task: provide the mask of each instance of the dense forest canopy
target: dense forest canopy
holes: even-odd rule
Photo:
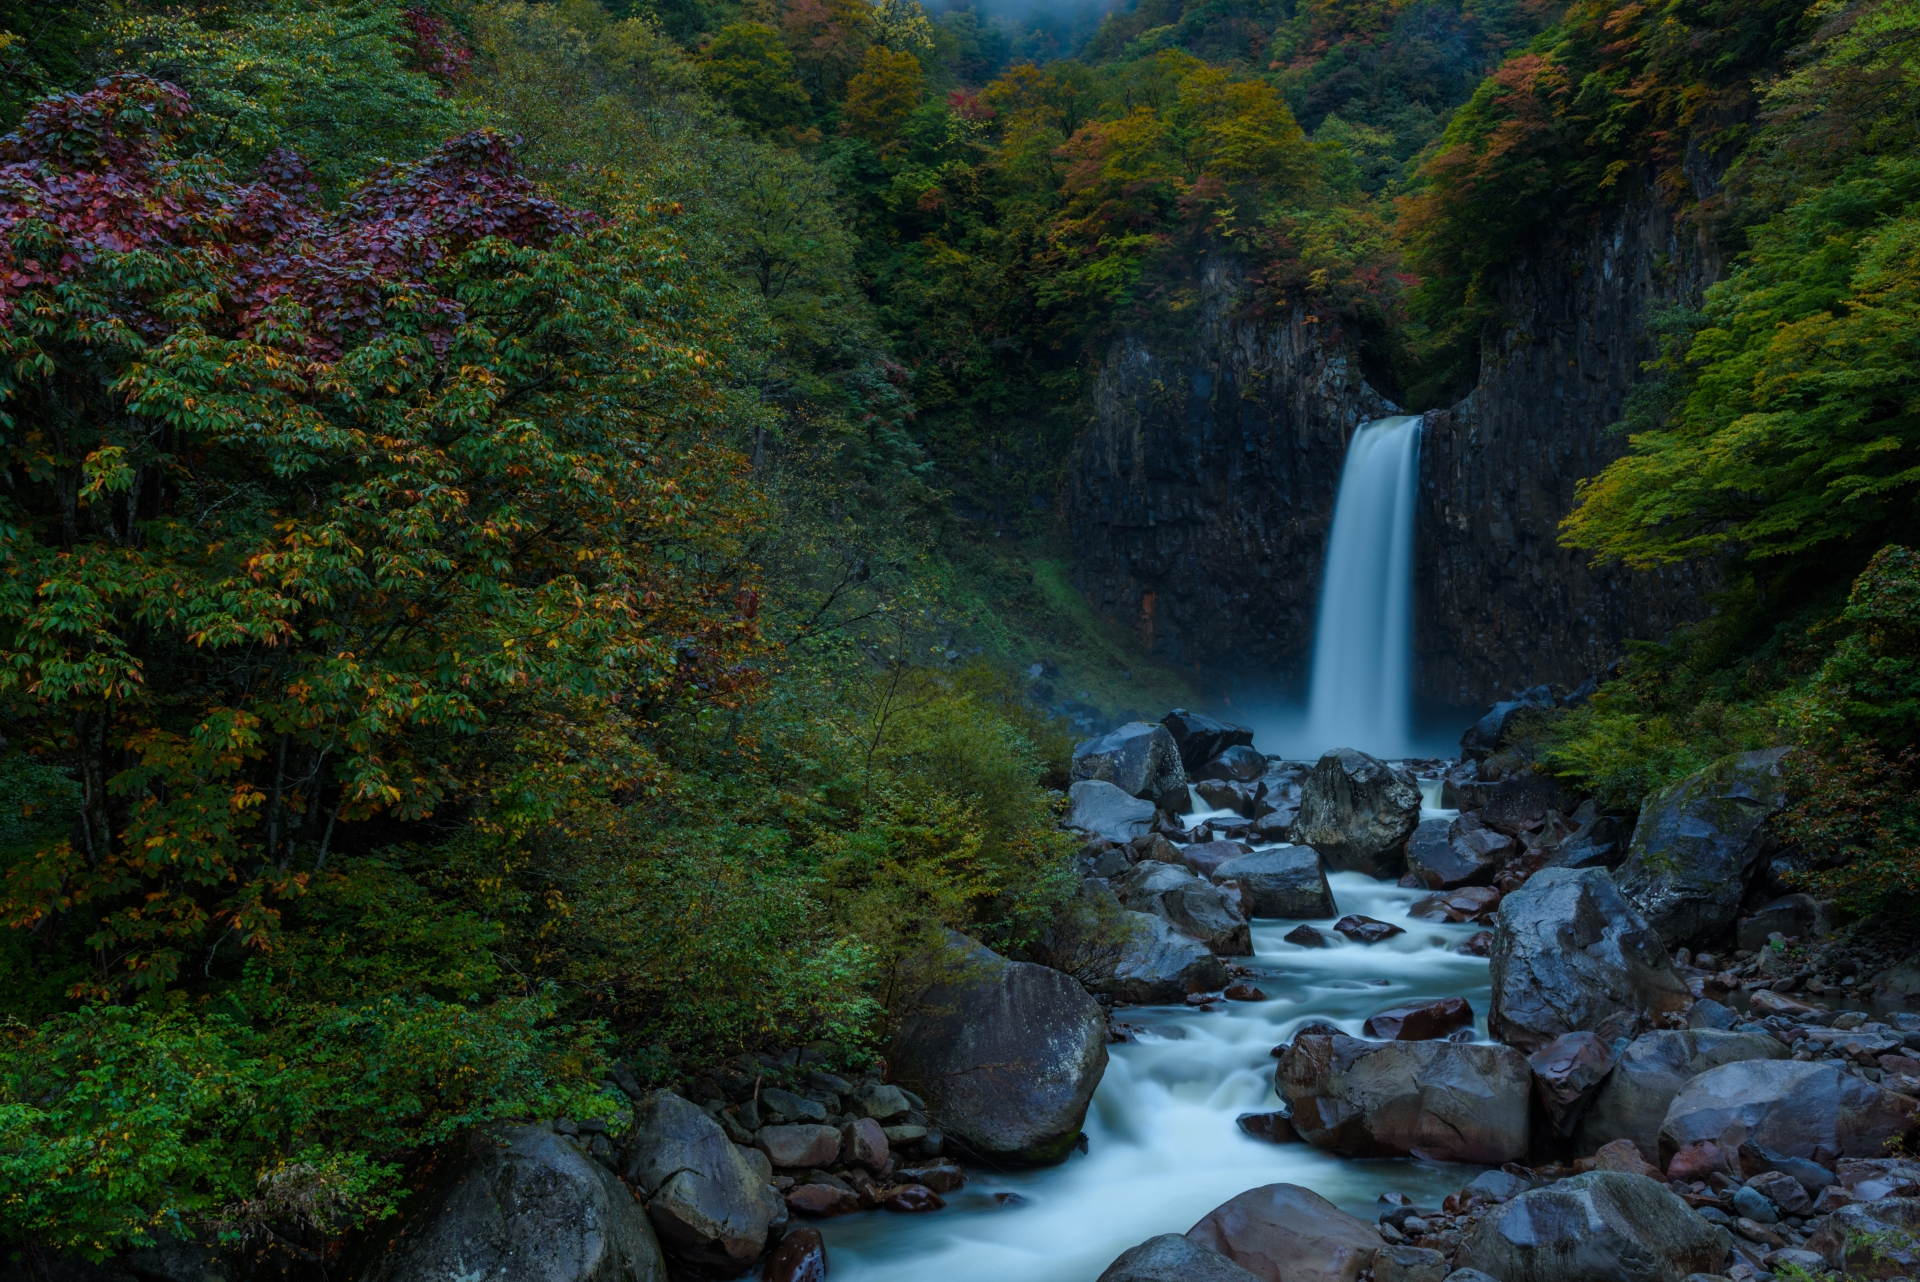
[[[1909,910],[1920,887],[1920,571],[1910,550],[1919,482],[1914,1],[1179,0],[1035,7],[855,0],[182,0],[0,1],[0,734],[0,1239],[98,1256],[176,1230],[307,1252],[392,1209],[408,1154],[485,1119],[615,1111],[596,1084],[614,1057],[651,1083],[737,1050],[809,1040],[864,1063],[915,960],[946,927],[1036,957],[1048,922],[1084,909],[1056,808],[1070,741],[1010,673],[1061,659],[1080,698],[1113,707],[1202,697],[1089,612],[1065,578],[1057,494],[1101,355],[1118,332],[1178,332],[1209,255],[1245,262],[1249,316],[1303,307],[1398,401],[1425,409],[1470,388],[1513,261],[1628,199],[1665,199],[1727,251],[1728,271],[1697,308],[1649,318],[1663,344],[1623,423],[1633,449],[1586,486],[1565,538],[1630,566],[1719,557],[1727,590],[1710,622],[1636,651],[1589,705],[1545,730],[1541,758],[1624,805],[1731,749],[1800,741],[1805,801],[1790,818],[1813,884],[1865,910]]]

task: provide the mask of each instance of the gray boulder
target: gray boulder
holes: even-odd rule
[[[1428,888],[1438,890],[1489,884],[1501,866],[1516,853],[1514,839],[1481,823],[1477,812],[1468,812],[1453,819],[1433,819],[1420,822],[1408,844],[1408,869]]]
[[[784,1203],[765,1181],[762,1174],[710,1115],[684,1098],[663,1090],[646,1094],[636,1103],[633,1134],[627,1146],[626,1179],[647,1195],[649,1215],[669,1253],[694,1266],[738,1274],[762,1254],[770,1229],[786,1220]]]
[[[1732,755],[1660,792],[1645,805],[1616,880],[1669,948],[1685,943],[1715,944],[1731,936],[1741,903],[1758,870],[1766,844],[1765,823],[1786,804],[1781,763],[1787,748]]]
[[[1690,1029],[1653,1031],[1640,1035],[1626,1049],[1596,1095],[1577,1133],[1577,1152],[1587,1156],[1597,1152],[1602,1144],[1620,1138],[1630,1139],[1644,1155],[1659,1153],[1659,1134],[1670,1104],[1686,1083],[1699,1074],[1725,1064],[1749,1060],[1785,1059],[1789,1049],[1771,1034]]]
[[[1513,720],[1518,714],[1531,709],[1549,709],[1556,705],[1549,686],[1541,685],[1516,694],[1512,699],[1497,702],[1490,706],[1489,711],[1461,736],[1462,756],[1475,761],[1482,760],[1505,746]]]
[[[1223,722],[1205,715],[1175,708],[1161,722],[1174,742],[1184,765],[1190,774],[1228,748],[1236,746],[1251,746],[1254,732],[1248,727]]]
[[[1268,767],[1265,757],[1249,746],[1236,745],[1228,748],[1201,766],[1196,773],[1203,778],[1254,785],[1267,771]]]
[[[1824,1266],[1851,1279],[1885,1279],[1911,1276],[1920,1271],[1920,1198],[1890,1197],[1841,1207],[1819,1225],[1806,1241],[1806,1248],[1820,1257]]]
[[[1889,1139],[1905,1134],[1912,1127],[1915,1101],[1849,1074],[1833,1063],[1788,1060],[1746,1060],[1722,1065],[1693,1077],[1672,1100],[1660,1130],[1659,1151],[1663,1169],[1675,1152],[1701,1141],[1712,1141],[1731,1154],[1745,1142],[1787,1157],[1829,1163],[1837,1159],[1883,1156]]]
[[[1136,797],[1155,798],[1187,785],[1187,776],[1178,747],[1165,725],[1134,721],[1100,737],[1082,742],[1074,750],[1071,775],[1075,781],[1105,781]]]
[[[1693,1273],[1716,1275],[1732,1244],[1729,1235],[1706,1222],[1669,1189],[1648,1177],[1614,1172],[1592,1172],[1526,1192],[1491,1210],[1468,1234],[1454,1262],[1462,1267],[1477,1269],[1504,1282],[1681,1282]]]
[[[948,936],[963,961],[919,995],[891,1041],[888,1059],[896,1080],[926,1100],[928,1114],[949,1139],[980,1156],[1003,1164],[1051,1164],[1063,1160],[1077,1141],[1091,1097],[1107,1065],[1106,1015],[1075,979],[1035,963],[1012,963],[964,936]]]
[[[1122,1252],[1100,1276],[1097,1282],[1256,1282],[1256,1276],[1229,1259],[1181,1234],[1163,1234]]]
[[[1151,861],[1142,861],[1113,887],[1122,904],[1128,909],[1159,916],[1183,934],[1202,941],[1216,954],[1234,956],[1251,954],[1251,932],[1246,919],[1222,889],[1198,877],[1184,867]]]
[[[1134,797],[1112,783],[1099,780],[1082,780],[1072,784],[1069,791],[1070,809],[1065,826],[1117,842],[1128,842],[1151,831],[1156,811],[1154,803]]]
[[[1687,1008],[1693,999],[1659,937],[1646,925],[1604,869],[1544,869],[1502,900],[1495,921],[1490,957],[1492,1001],[1489,1026],[1495,1037],[1530,1054],[1568,1031],[1595,1031],[1605,1040],[1634,1035],[1645,1021]]]
[[[512,1278],[517,1282],[667,1282],[667,1267],[646,1213],[621,1181],[568,1139],[539,1126],[504,1126],[479,1129],[441,1152],[424,1186],[406,1200],[403,1213],[371,1248],[361,1268],[351,1275],[367,1282],[430,1282],[459,1277]]]
[[[1294,1128],[1308,1144],[1349,1157],[1405,1157],[1495,1165],[1523,1158],[1528,1150],[1530,1075],[1526,1059],[1512,1048],[1440,1041],[1371,1042],[1339,1035],[1310,1034],[1297,1037],[1275,1070],[1277,1091],[1290,1107]]]
[[[1264,1282],[1354,1282],[1373,1264],[1384,1243],[1376,1228],[1341,1210],[1316,1193],[1292,1184],[1273,1184],[1245,1191],[1204,1216],[1186,1235],[1196,1243],[1226,1257]]]
[[[1303,787],[1300,808],[1292,827],[1294,841],[1317,848],[1335,871],[1361,871],[1378,878],[1397,879],[1405,869],[1406,843],[1418,824],[1422,796],[1411,774],[1356,750],[1343,748],[1324,754]]]
[[[1123,946],[1121,956],[1111,974],[1088,982],[1089,989],[1131,1004],[1171,1004],[1181,1002],[1189,993],[1222,991],[1229,979],[1222,962],[1202,942],[1180,933],[1161,917],[1144,913],[1129,913],[1135,927]]]
[[[1336,916],[1335,903],[1319,853],[1308,845],[1287,845],[1258,850],[1220,864],[1213,875],[1215,880],[1239,882],[1250,915],[1263,918],[1312,919]]]

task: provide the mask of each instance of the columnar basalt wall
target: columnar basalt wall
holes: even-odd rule
[[[1559,524],[1575,504],[1577,482],[1595,475],[1627,449],[1625,436],[1607,430],[1623,416],[1625,396],[1656,349],[1646,330],[1650,310],[1677,301],[1695,302],[1721,266],[1712,246],[1650,196],[1627,203],[1593,226],[1571,229],[1511,270],[1503,290],[1509,324],[1484,350],[1480,379],[1473,393],[1449,410],[1428,413],[1423,429],[1417,544],[1415,682],[1421,695],[1450,704],[1479,704],[1538,681],[1573,685],[1617,659],[1628,639],[1656,639],[1704,612],[1704,594],[1714,586],[1711,566],[1687,566],[1653,573],[1590,567],[1587,553],[1559,546]]]
[[[1325,542],[1345,447],[1357,425],[1397,410],[1364,382],[1343,346],[1324,337],[1333,328],[1304,307],[1256,321],[1239,317],[1244,280],[1235,261],[1219,258],[1205,263],[1195,323],[1185,343],[1124,338],[1115,343],[1095,384],[1095,418],[1078,443],[1068,471],[1066,510],[1077,553],[1076,582],[1104,615],[1132,623],[1159,656],[1269,680],[1297,680],[1310,656],[1313,614]]]

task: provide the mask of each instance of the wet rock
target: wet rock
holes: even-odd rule
[[[1222,866],[1252,852],[1252,847],[1240,841],[1217,840],[1206,842],[1197,842],[1180,848],[1177,861],[1199,876],[1212,879]]]
[[[1148,913],[1128,912],[1135,929],[1122,946],[1121,956],[1110,976],[1088,981],[1087,988],[1130,1004],[1169,1004],[1181,1002],[1187,994],[1220,991],[1229,980],[1224,964],[1200,941],[1178,932],[1165,919]]]
[[[1527,1153],[1530,1076],[1525,1058],[1510,1048],[1439,1041],[1371,1042],[1343,1036],[1301,1035],[1281,1058],[1275,1075],[1278,1092],[1289,1106],[1295,1129],[1308,1144],[1346,1156],[1417,1156],[1426,1160],[1471,1162],[1492,1165],[1521,1159]]]
[[[1405,869],[1405,845],[1419,822],[1421,800],[1418,787],[1408,773],[1354,749],[1338,749],[1321,757],[1303,788],[1300,809],[1293,825],[1293,840],[1318,849],[1332,869],[1364,872],[1377,878],[1396,879]]]
[[[1733,755],[1664,789],[1644,805],[1617,882],[1668,947],[1695,942],[1716,942],[1732,934],[1740,905],[1754,879],[1766,843],[1765,823],[1786,804],[1781,765],[1787,748]]]
[[[1180,1234],[1166,1234],[1148,1240],[1122,1253],[1100,1276],[1097,1282],[1255,1282],[1255,1276],[1225,1257]]]
[[[1190,774],[1228,748],[1236,746],[1251,746],[1254,735],[1250,728],[1225,722],[1183,709],[1173,709],[1160,723],[1168,732],[1186,768]]]
[[[1628,1046],[1597,1093],[1578,1131],[1576,1152],[1595,1153],[1602,1144],[1617,1138],[1628,1138],[1650,1159],[1660,1153],[1659,1133],[1673,1099],[1688,1081],[1711,1068],[1740,1061],[1786,1059],[1789,1049],[1770,1034],[1693,1030],[1657,1030],[1641,1035]]]
[[[1273,1184],[1246,1191],[1212,1211],[1189,1230],[1187,1238],[1227,1258],[1265,1282],[1356,1282],[1385,1244],[1375,1228],[1342,1211],[1317,1194],[1294,1184]]]
[[[1728,1251],[1724,1231],[1711,1227],[1674,1193],[1652,1179],[1613,1172],[1592,1172],[1524,1193],[1490,1212],[1468,1233],[1455,1262],[1507,1282],[1680,1282],[1692,1273],[1717,1273]]]
[[[1323,948],[1328,946],[1328,942],[1322,932],[1310,925],[1303,924],[1294,928],[1283,937],[1284,941],[1305,947]]]
[[[1485,806],[1478,812],[1479,820],[1489,829],[1515,837],[1542,827],[1550,815],[1567,807],[1567,798],[1560,784],[1551,777],[1528,771],[1522,771],[1502,781],[1493,789]]]
[[[1457,890],[1437,893],[1426,897],[1409,906],[1408,915],[1418,920],[1453,923],[1479,922],[1488,919],[1497,908],[1502,897],[1500,892],[1490,887],[1464,887]]]
[[[841,1151],[847,1163],[878,1173],[886,1166],[890,1152],[887,1136],[879,1123],[871,1118],[861,1118],[844,1125],[841,1134]]]
[[[963,1169],[950,1163],[941,1162],[925,1165],[903,1167],[898,1173],[900,1179],[905,1182],[923,1185],[939,1193],[951,1192],[962,1187],[966,1181]]]
[[[823,1218],[852,1213],[861,1209],[858,1196],[850,1190],[825,1183],[809,1183],[795,1186],[785,1194],[785,1201],[792,1210],[816,1218]]]
[[[1545,849],[1543,866],[1576,868],[1595,867],[1615,869],[1624,861],[1626,854],[1623,842],[1623,825],[1615,816],[1601,815],[1581,824],[1562,840]]]
[[[541,1282],[668,1282],[662,1250],[642,1206],[611,1172],[582,1152],[571,1140],[538,1126],[485,1127],[439,1151],[424,1186],[407,1198],[404,1211],[373,1244],[363,1268],[353,1276],[381,1282],[477,1275]],[[719,1144],[732,1147],[721,1133]]]
[[[1849,1279],[1885,1279],[1920,1274],[1920,1199],[1901,1197],[1845,1206],[1830,1215],[1807,1240],[1806,1249],[1818,1254],[1827,1268],[1844,1271]]]
[[[1156,810],[1153,802],[1135,798],[1113,784],[1097,780],[1082,780],[1072,784],[1069,790],[1070,808],[1066,826],[1109,840],[1123,843],[1152,831]]]
[[[1594,1031],[1606,1038],[1632,1034],[1643,1021],[1686,1009],[1693,999],[1662,943],[1602,869],[1550,869],[1539,873],[1502,901],[1496,917],[1490,971],[1493,992],[1490,1027],[1496,1037],[1531,1054],[1567,1031]]]
[[[1264,849],[1240,856],[1218,866],[1215,878],[1236,880],[1243,889],[1251,916],[1283,919],[1324,918],[1337,912],[1320,854],[1308,845],[1289,845]]]
[[[1480,761],[1505,747],[1515,718],[1528,710],[1550,709],[1555,705],[1550,686],[1540,685],[1518,693],[1513,698],[1492,704],[1487,713],[1464,732],[1461,741],[1462,756],[1475,761]]]
[[[1535,1092],[1556,1131],[1563,1136],[1571,1134],[1582,1118],[1589,1104],[1614,1066],[1615,1057],[1608,1045],[1592,1032],[1578,1031],[1564,1034],[1531,1055],[1527,1061],[1534,1075]]]
[[[1493,935],[1492,931],[1479,931],[1460,943],[1455,950],[1464,955],[1479,957],[1489,957],[1492,951]]]
[[[1300,1137],[1286,1114],[1278,1112],[1242,1113],[1235,1120],[1242,1132],[1254,1138],[1274,1143],[1286,1143],[1299,1142]]]
[[[756,1147],[765,1153],[775,1168],[796,1169],[828,1166],[839,1157],[842,1133],[834,1127],[817,1124],[765,1125],[755,1135]]]
[[[885,1210],[902,1213],[920,1213],[940,1210],[945,1207],[945,1201],[937,1193],[921,1184],[906,1184],[897,1187],[880,1203]]]
[[[1788,938],[1810,938],[1828,934],[1826,904],[1805,893],[1794,893],[1773,900],[1756,909],[1752,915],[1737,921],[1736,946],[1740,949],[1757,952],[1766,946],[1771,935],[1776,933]]]
[[[1078,1139],[1090,1099],[1107,1065],[1106,1017],[1099,1006],[1072,977],[1034,964],[1010,962],[963,936],[949,935],[950,943],[967,958],[964,971],[928,989],[900,1025],[890,1045],[889,1062],[897,1079],[926,1100],[928,1113],[940,1120],[947,1138],[1000,1163],[1047,1164],[1063,1160]]]
[[[1245,984],[1234,984],[1226,987],[1221,995],[1227,1000],[1233,1001],[1256,1002],[1268,1000],[1268,996],[1261,990],[1253,985]]]
[[[1197,877],[1184,868],[1158,863],[1141,863],[1128,873],[1114,888],[1122,903],[1130,910],[1158,915],[1180,932],[1205,943],[1217,955],[1240,956],[1252,953],[1249,923],[1220,888]]]
[[[1477,812],[1471,811],[1452,819],[1432,819],[1420,823],[1408,845],[1408,869],[1428,888],[1440,890],[1489,883],[1500,867],[1517,852],[1512,837],[1483,825]]]
[[[1175,740],[1164,725],[1134,721],[1100,737],[1080,743],[1073,752],[1072,776],[1075,781],[1105,781],[1134,797],[1155,798],[1187,784],[1187,775]]]
[[[649,1215],[668,1251],[680,1260],[704,1268],[742,1271],[762,1252],[769,1230],[785,1218],[779,1200],[768,1188],[762,1171],[704,1110],[668,1091],[657,1091],[643,1096],[635,1106],[633,1130],[626,1144],[625,1180],[647,1196]]]
[[[1367,1037],[1385,1040],[1423,1040],[1443,1038],[1456,1029],[1472,1026],[1473,1014],[1470,1006],[1463,998],[1449,997],[1421,1004],[1396,1006],[1369,1016],[1362,1029]]]
[[[1826,1162],[1843,1157],[1872,1157],[1884,1153],[1887,1141],[1911,1128],[1915,1101],[1848,1074],[1833,1063],[1786,1060],[1749,1060],[1722,1065],[1693,1077],[1673,1099],[1661,1128],[1660,1143],[1663,1156],[1709,1139],[1730,1151],[1746,1141],[1787,1156]]]
[[[1267,770],[1266,758],[1249,746],[1235,745],[1225,749],[1201,767],[1198,773],[1207,778],[1248,783],[1258,780]]]
[[[1208,809],[1233,811],[1244,819],[1254,819],[1264,789],[1257,783],[1208,778],[1194,780],[1191,787]]]
[[[1403,928],[1359,914],[1349,914],[1336,922],[1333,927],[1335,931],[1359,943],[1374,944],[1405,932]]]
[[[828,1262],[825,1244],[818,1230],[802,1226],[787,1233],[768,1259],[764,1275],[765,1282],[824,1282],[828,1274]]]

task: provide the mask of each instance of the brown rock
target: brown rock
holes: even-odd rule
[[[1389,1040],[1422,1040],[1444,1037],[1455,1029],[1472,1026],[1473,1014],[1470,1006],[1463,998],[1449,997],[1419,1005],[1394,1007],[1370,1016],[1363,1027],[1366,1036]]]
[[[1433,894],[1416,902],[1407,909],[1410,916],[1426,921],[1460,923],[1484,921],[1498,906],[1502,897],[1501,892],[1491,887],[1464,887],[1459,889]]]
[[[1492,931],[1480,931],[1471,936],[1460,944],[1457,949],[1461,954],[1478,957],[1488,957],[1491,953],[1493,941]]]
[[[1849,1074],[1835,1064],[1786,1060],[1749,1060],[1722,1065],[1692,1078],[1673,1099],[1661,1128],[1662,1152],[1677,1151],[1704,1139],[1736,1151],[1743,1142],[1790,1157],[1830,1163],[1835,1158],[1876,1157],[1884,1153],[1888,1141],[1912,1128],[1916,1101]]]
[[[855,1120],[842,1128],[842,1152],[846,1162],[877,1173],[886,1165],[889,1155],[889,1144],[885,1131],[877,1121],[869,1117]]]
[[[1621,1138],[1602,1145],[1594,1157],[1594,1169],[1644,1176],[1657,1180],[1662,1177],[1659,1169],[1648,1162],[1631,1139]]]
[[[1750,1006],[1754,1015],[1762,1017],[1773,1015],[1804,1015],[1816,1010],[1813,1006],[1767,989],[1761,989],[1752,994]]]
[[[1334,930],[1360,943],[1374,944],[1405,932],[1403,928],[1359,914],[1349,914],[1335,923]]]
[[[1242,1131],[1253,1138],[1275,1143],[1299,1142],[1300,1137],[1287,1116],[1279,1112],[1243,1113],[1236,1118],[1237,1124]]]
[[[818,1230],[803,1226],[788,1232],[768,1259],[764,1274],[765,1282],[825,1282],[828,1266],[825,1244]]]
[[[1211,1212],[1188,1231],[1187,1238],[1231,1260],[1265,1282],[1356,1282],[1385,1244],[1375,1228],[1342,1211],[1316,1193],[1292,1184],[1272,1184],[1244,1192]]]
[[[1417,1156],[1431,1161],[1456,1161],[1495,1165],[1520,1159],[1527,1153],[1530,1079],[1525,1059],[1511,1048],[1437,1041],[1368,1042],[1346,1036],[1299,1035],[1276,1069],[1276,1089],[1289,1106],[1295,1128],[1310,1145],[1348,1156],[1383,1157]]]
[[[860,1209],[860,1201],[856,1193],[827,1184],[810,1183],[796,1186],[785,1194],[785,1198],[789,1207],[798,1212],[815,1217],[827,1217],[850,1213]]]
[[[1253,1002],[1269,1000],[1267,996],[1261,989],[1248,984],[1241,983],[1227,986],[1224,990],[1223,995],[1227,1000]]]
[[[828,1166],[835,1161],[840,1152],[841,1132],[835,1128],[822,1125],[805,1124],[762,1127],[756,1134],[755,1141],[757,1147],[768,1156],[774,1167],[792,1169]]]
[[[922,1184],[905,1184],[894,1188],[881,1204],[887,1210],[904,1213],[918,1213],[944,1209],[945,1201],[936,1193]]]
[[[1711,1140],[1701,1140],[1677,1150],[1667,1164],[1667,1175],[1670,1180],[1689,1182],[1703,1181],[1715,1172],[1728,1172],[1734,1169],[1734,1154]]]
[[[923,1166],[903,1167],[898,1173],[899,1178],[906,1183],[922,1185],[940,1193],[950,1192],[963,1186],[966,1178],[963,1169],[951,1163],[942,1162]]]
[[[1572,1134],[1586,1108],[1615,1064],[1616,1057],[1607,1044],[1592,1032],[1576,1031],[1564,1034],[1530,1056],[1528,1062],[1533,1072],[1536,1093],[1557,1131],[1563,1135]]]
[[[1303,924],[1288,932],[1283,938],[1287,942],[1306,947],[1324,948],[1328,946],[1328,942],[1322,932],[1310,925]]]

